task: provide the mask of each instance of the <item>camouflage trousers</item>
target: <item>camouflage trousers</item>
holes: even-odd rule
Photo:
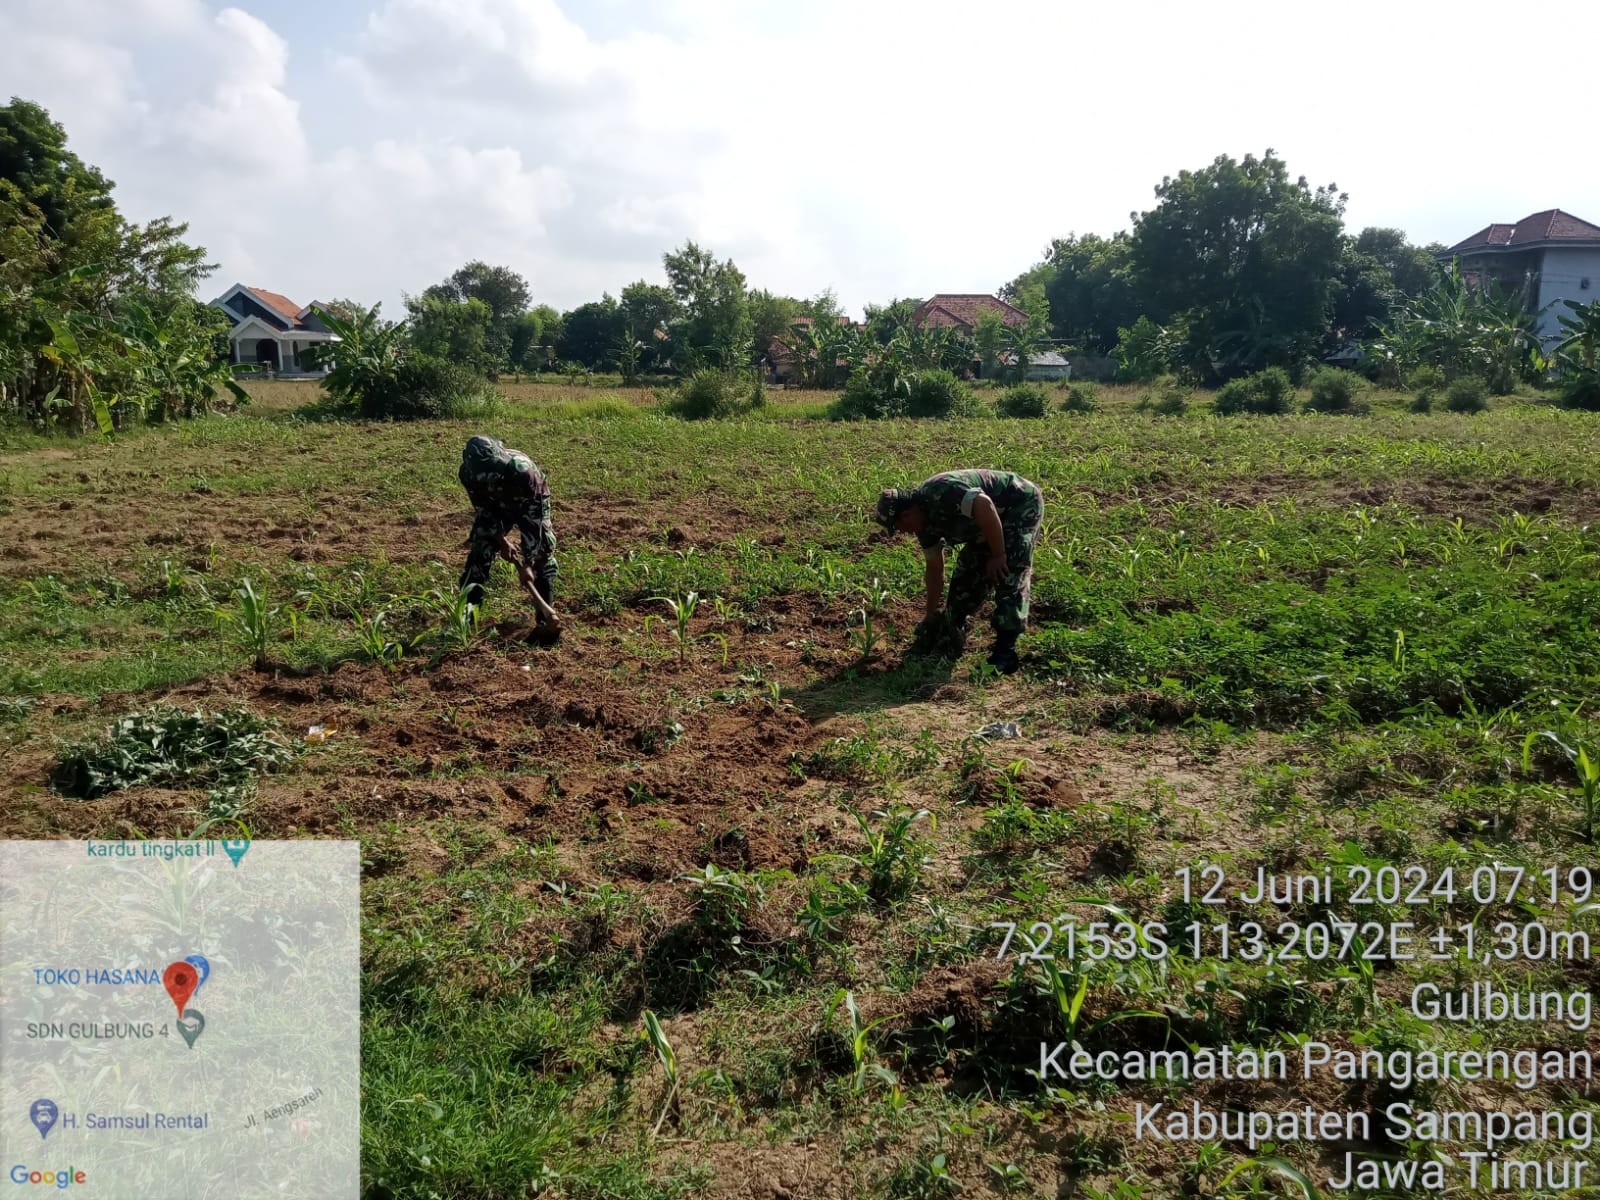
[[[555,557],[556,541],[550,518],[549,503],[531,503],[522,509],[478,508],[469,537],[467,559],[458,586],[472,588],[471,600],[475,603],[482,604],[483,590],[500,550],[500,541],[514,527],[519,531],[521,558],[533,571],[535,588],[547,604],[553,604],[553,587],[558,568]]]
[[[1023,481],[1023,495],[1009,504],[1001,519],[1008,574],[995,587],[994,608],[991,623],[997,634],[1018,635],[1025,630],[1028,616],[1033,568],[1033,554],[1042,518],[1042,497],[1036,485]],[[988,543],[981,537],[962,546],[956,558],[949,589],[947,606],[951,622],[960,629],[983,603],[990,586],[984,573],[989,556]]]

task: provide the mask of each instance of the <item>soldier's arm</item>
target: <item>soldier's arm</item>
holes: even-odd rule
[[[984,537],[990,552],[990,558],[986,570],[987,577],[993,582],[1005,576],[1007,570],[1003,528],[996,506],[988,494],[980,494],[973,502],[972,515]]]
[[[925,550],[925,616],[930,619],[938,616],[942,606],[944,577],[944,558],[942,546],[936,546]]]

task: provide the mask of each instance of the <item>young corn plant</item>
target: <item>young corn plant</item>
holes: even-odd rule
[[[1557,747],[1571,764],[1578,777],[1584,837],[1591,844],[1595,844],[1600,827],[1600,748],[1576,739],[1564,740],[1563,736],[1554,731],[1547,730],[1528,734],[1523,743],[1523,767],[1525,771],[1531,770],[1531,756],[1534,743],[1541,739],[1547,740]]]
[[[643,1014],[644,1028],[641,1035],[650,1045],[663,1067],[668,1084],[668,1092],[660,1114],[652,1130],[652,1137],[658,1133],[669,1111],[675,1113],[675,1121],[681,1122],[681,1107],[679,1101],[679,1086],[678,1057],[653,1011],[646,1009]]]
[[[482,637],[480,609],[469,600],[470,590],[465,586],[453,594],[436,589],[428,593],[426,598],[440,622],[438,633],[444,646],[449,650],[464,651],[477,644]]]
[[[888,809],[874,811],[871,815],[879,821],[875,828],[860,811],[850,809],[865,840],[864,850],[853,859],[865,872],[867,893],[876,902],[885,903],[903,896],[914,886],[924,861],[921,844],[914,831],[917,822],[927,818],[931,830],[937,830],[937,818],[926,809],[913,811],[907,807],[895,806]]]
[[[694,642],[702,640],[720,641],[723,651],[723,664],[728,660],[728,643],[725,635],[714,633],[696,635],[691,632],[691,622],[700,602],[698,592],[692,591],[678,600],[662,596],[651,597],[651,601],[664,603],[668,608],[669,616],[653,615],[647,617],[644,623],[644,629],[647,634],[653,624],[665,625],[672,635],[676,647],[680,666],[686,663],[688,651]]]
[[[268,652],[276,634],[283,612],[282,608],[269,605],[264,594],[257,591],[249,579],[245,578],[234,594],[237,606],[230,608],[215,606],[212,611],[219,627],[229,632],[235,641],[253,656],[258,669],[264,669],[268,659]]]
[[[863,1091],[868,1073],[874,1075],[892,1087],[897,1085],[897,1079],[886,1067],[869,1061],[870,1045],[869,1036],[873,1029],[899,1017],[899,1012],[864,1024],[852,991],[840,987],[829,1004],[823,1018],[823,1025],[830,1025],[835,1012],[843,1005],[848,1021],[848,1034],[846,1038],[854,1064],[851,1091],[856,1094]]]
[[[405,640],[392,636],[387,624],[388,610],[381,610],[370,617],[360,617],[357,622],[358,640],[365,655],[371,660],[381,664],[391,671],[396,668],[407,650]]]
[[[858,652],[858,663],[864,663],[872,657],[884,636],[884,631],[878,617],[887,601],[890,592],[880,586],[879,580],[875,577],[870,588],[866,590],[865,601],[862,606],[849,613],[851,621],[859,615],[862,624],[857,628],[852,628],[848,636],[848,642]]]

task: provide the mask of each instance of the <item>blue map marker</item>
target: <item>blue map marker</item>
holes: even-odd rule
[[[39,1099],[34,1102],[30,1108],[30,1118],[32,1122],[40,1132],[42,1140],[46,1139],[58,1118],[58,1110],[56,1105],[53,1101],[46,1099]]]
[[[194,966],[198,974],[198,980],[193,994],[197,995],[209,976],[209,961],[202,955],[196,954],[187,957],[184,961]]]
[[[221,844],[225,852],[233,861],[233,865],[237,868],[242,858],[248,850],[251,844],[249,840],[239,839],[224,839]]]

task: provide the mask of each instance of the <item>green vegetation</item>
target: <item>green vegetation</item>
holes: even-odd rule
[[[708,366],[695,372],[678,387],[661,399],[662,412],[688,420],[722,419],[743,416],[764,407],[767,402],[765,388],[757,374],[726,371]]]
[[[255,775],[281,769],[293,759],[294,751],[274,733],[272,724],[248,709],[237,707],[213,713],[158,707],[120,717],[98,740],[64,747],[53,780],[64,795],[93,799],[121,789],[144,786],[174,787],[238,783]]]
[[[193,289],[212,272],[204,250],[184,243],[187,226],[162,218],[140,225],[127,221],[115,208],[112,183],[66,148],[66,132],[39,106],[16,98],[0,110],[0,413],[16,414],[35,430],[98,431],[106,435],[141,424],[202,415],[248,399],[226,364],[226,318],[191,299]]]
[[[1396,996],[1436,974],[1429,963],[1298,962],[1017,960],[1039,922],[1195,920],[1173,872],[1209,859],[1235,876],[1321,867],[1600,869],[1596,854],[1600,549],[1594,529],[1600,438],[1591,415],[1511,398],[1476,416],[1446,412],[1442,377],[1419,376],[1441,399],[1426,417],[1406,412],[1415,395],[1368,387],[1360,421],[1303,414],[1216,419],[1209,393],[1166,380],[1185,412],[1139,411],[1140,387],[1101,387],[1094,410],[1030,420],[827,422],[813,397],[774,396],[756,420],[687,422],[548,385],[510,385],[502,437],[537,448],[556,487],[565,642],[540,649],[519,636],[526,606],[500,569],[481,614],[457,603],[460,497],[453,452],[468,427],[310,422],[262,382],[248,416],[212,416],[60,452],[13,452],[0,496],[11,535],[0,590],[0,733],[11,828],[32,835],[189,835],[209,821],[247,818],[254,837],[350,835],[363,843],[363,1147],[367,1176],[396,1195],[690,1196],[716,1174],[766,1170],[760,1151],[805,1136],[816,1173],[848,1195],[1132,1194],[1178,1172],[1197,1195],[1283,1194],[1335,1166],[1306,1143],[1156,1161],[1118,1118],[1169,1088],[1038,1079],[1039,1042],[1074,1037],[1089,1050],[1231,1044],[1266,1047],[1309,1036],[1384,1049],[1523,1046],[1505,1027],[1419,1026]],[[956,463],[1004,463],[1041,484],[1047,499],[1021,677],[984,675],[985,634],[954,664],[908,660],[922,565],[909,543],[885,544],[865,520],[878,488]],[[1435,898],[1392,916],[1436,926],[1530,920],[1520,907]],[[337,734],[290,757],[265,715],[224,717],[241,698],[288,729],[337,720]],[[107,529],[88,557],[33,534],[66,518]],[[180,687],[189,711],[97,734]],[[1540,987],[1585,987],[1584,965],[1544,962],[1531,972]],[[1553,929],[1600,934],[1570,902],[1548,914]],[[1220,1107],[1237,1095],[1199,1082],[1178,1094]],[[1529,967],[1501,962],[1463,975],[1510,982]],[[1277,924],[1285,911],[1242,904],[1229,918]],[[1023,737],[986,742],[975,729],[1016,719]],[[1561,1109],[1571,1098],[1543,1088],[1524,1102]]]

